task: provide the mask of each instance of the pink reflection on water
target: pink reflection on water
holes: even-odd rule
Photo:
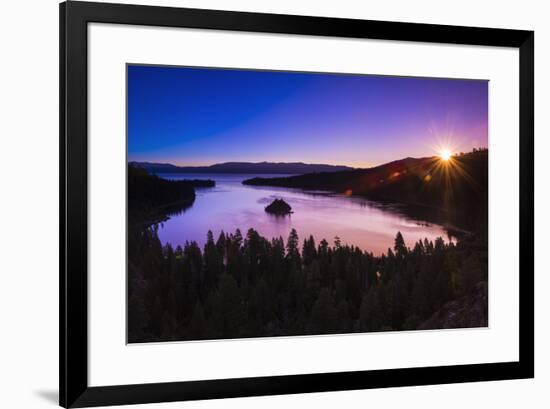
[[[442,226],[413,220],[388,207],[377,205],[364,199],[318,192],[314,194],[297,190],[267,187],[255,187],[242,185],[241,181],[256,175],[162,175],[169,178],[196,178],[216,180],[216,187],[211,189],[197,189],[197,196],[194,205],[184,212],[173,216],[161,225],[158,233],[163,244],[184,245],[186,241],[195,241],[201,246],[205,244],[207,231],[211,229],[216,240],[221,231],[233,233],[238,227],[244,236],[249,228],[253,228],[266,238],[282,237],[286,240],[292,228],[296,229],[301,241],[312,234],[318,244],[324,237],[331,245],[337,235],[343,244],[351,244],[378,255],[393,247],[396,231],[401,231],[408,247],[412,247],[417,240],[434,240],[440,236],[449,241],[447,234]],[[272,216],[264,211],[265,206],[276,198],[282,198],[291,205],[294,213],[283,217]]]

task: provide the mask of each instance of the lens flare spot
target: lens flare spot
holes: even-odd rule
[[[440,159],[444,161],[449,161],[452,156],[452,154],[450,150],[448,149],[442,149],[439,155]]]

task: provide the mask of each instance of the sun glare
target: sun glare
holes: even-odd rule
[[[452,154],[449,149],[442,149],[439,155],[442,160],[447,161],[451,158]]]

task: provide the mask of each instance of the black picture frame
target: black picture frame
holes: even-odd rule
[[[267,14],[70,1],[60,4],[60,282],[60,372],[60,405],[64,407],[81,407],[299,393],[527,378],[534,378],[534,32],[517,30],[358,20],[348,19]],[[271,33],[394,40],[419,42],[511,47],[519,50],[519,116],[520,204],[520,257],[519,294],[520,310],[519,361],[494,363],[311,374],[162,383],[92,387],[88,386],[87,253],[88,188],[87,156],[87,25],[92,22],[170,27],[179,27]]]

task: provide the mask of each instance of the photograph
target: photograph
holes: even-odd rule
[[[127,221],[126,334],[128,343],[211,340],[268,337],[439,330],[488,327],[488,183],[489,145],[488,80],[339,73],[133,64],[126,64]]]

